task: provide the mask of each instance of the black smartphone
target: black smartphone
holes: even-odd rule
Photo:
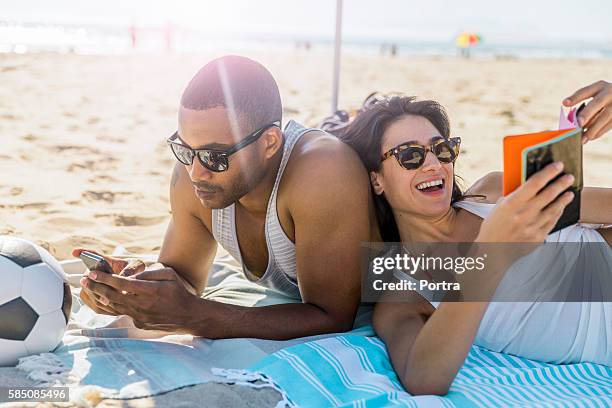
[[[86,251],[82,251],[79,256],[80,258],[85,264],[90,271],[98,271],[106,273],[113,274],[112,269],[107,261],[102,257],[96,254]]]
[[[554,179],[549,182],[547,186],[552,183],[565,174],[573,174],[575,183],[566,190],[574,192],[574,198],[570,204],[566,207],[561,217],[551,232],[554,232],[573,224],[579,222],[580,208],[581,192],[583,185],[582,170],[582,132],[579,128],[577,131],[560,138],[554,139],[533,147],[524,150],[524,168],[525,180],[551,163],[555,161],[560,161],[564,163],[564,171]]]

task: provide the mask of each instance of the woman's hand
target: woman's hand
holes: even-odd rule
[[[589,98],[593,98],[586,106],[578,116],[578,121],[580,126],[586,129],[583,136],[583,143],[599,138],[612,128],[612,84],[608,82],[601,80],[578,90],[562,102],[564,106],[569,107],[577,104]]]
[[[505,242],[528,243],[540,243],[544,241],[561,216],[566,206],[572,201],[574,194],[570,192],[561,193],[572,185],[574,179],[572,175],[566,174],[545,188],[547,184],[562,172],[564,164],[557,162],[549,165],[535,174],[526,182],[509,195],[499,199],[493,212],[483,221],[476,242]]]

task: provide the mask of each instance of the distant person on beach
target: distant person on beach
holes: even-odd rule
[[[129,33],[131,48],[134,49],[137,47],[137,29],[135,25],[133,23],[129,28]]]
[[[177,161],[170,186],[171,218],[159,256],[160,269],[143,271],[143,263],[124,274],[136,274],[133,278],[119,275],[127,265],[124,261],[107,257],[116,275],[92,272],[83,282],[82,299],[96,312],[114,315],[126,314],[132,317],[137,327],[186,333],[209,338],[245,337],[283,339],[350,330],[360,301],[360,243],[377,239],[367,175],[356,153],[335,137],[317,129],[310,129],[290,120],[282,127],[282,106],[277,84],[267,69],[255,61],[240,56],[227,56],[209,62],[194,77],[183,92],[179,109],[178,130],[168,141]],[[203,299],[197,296],[204,291],[218,243],[242,264],[245,276],[250,280],[301,302],[261,307],[241,307]],[[74,249],[73,254],[77,257],[82,249]]]

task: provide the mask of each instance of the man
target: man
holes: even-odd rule
[[[240,57],[223,57],[208,64],[197,73],[184,92],[179,113],[179,131],[169,142],[181,164],[175,166],[170,189],[172,216],[159,257],[162,267],[142,272],[143,265],[129,265],[124,261],[107,257],[115,272],[134,277],[93,273],[82,280],[84,301],[98,313],[131,315],[138,327],[189,333],[210,338],[249,337],[280,339],[346,330],[351,327],[359,301],[360,290],[359,249],[361,242],[379,240],[369,189],[368,177],[357,156],[337,140],[319,131],[305,129],[291,121],[284,132],[277,126],[282,110],[276,84],[267,70],[256,62]],[[205,288],[217,241],[244,265],[246,275],[261,284],[293,296],[301,295],[302,303],[253,308],[233,306],[202,299],[195,295]],[[600,82],[597,88],[578,91],[571,103],[595,96],[589,106],[598,107],[589,119],[595,138],[610,128],[609,118],[600,112],[612,103],[610,84]],[[494,172],[477,183],[470,192],[484,194],[498,178]],[[74,249],[73,254],[77,257],[82,249]],[[204,149],[194,157],[195,148]]]
[[[347,146],[331,135],[291,122],[281,131],[282,108],[278,87],[270,73],[257,62],[239,56],[226,56],[210,62],[195,75],[182,95],[177,131],[168,141],[179,163],[175,166],[170,189],[172,215],[159,256],[159,269],[143,271],[142,265],[128,267],[124,261],[107,257],[115,274],[93,272],[83,279],[82,299],[97,312],[115,315],[126,314],[133,318],[137,327],[181,332],[209,338],[247,337],[282,339],[349,330],[352,326],[360,299],[360,244],[372,240],[375,222],[370,200],[368,178],[358,156]],[[269,288],[300,299],[299,303],[250,308],[225,304],[200,298],[198,294],[204,290],[218,243],[242,263],[246,277]],[[76,257],[82,249],[74,249]]]

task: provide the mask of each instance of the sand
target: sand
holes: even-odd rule
[[[187,387],[162,394],[150,397],[127,400],[119,400],[105,399],[96,403],[96,408],[143,408],[166,407],[194,407],[203,406],[203,400],[206,407],[229,408],[247,408],[274,407],[282,398],[279,392],[270,388],[263,388],[259,389],[237,385],[214,383],[206,383]],[[24,373],[14,368],[0,368],[0,383],[4,387],[33,387],[34,383],[26,377]],[[31,403],[0,403],[2,408],[69,408],[78,407],[79,404],[70,402],[60,403]]]
[[[87,56],[54,54],[22,55],[2,54],[0,61],[0,233],[20,236],[38,242],[59,259],[69,258],[71,247],[81,245],[108,252],[118,245],[139,253],[159,250],[169,217],[168,187],[174,159],[164,141],[175,129],[178,100],[184,87],[192,76],[212,55],[161,55]],[[463,60],[448,58],[353,56],[343,58],[340,106],[354,110],[371,91],[398,91],[438,100],[449,110],[454,134],[463,138],[463,151],[456,170],[469,184],[488,171],[501,170],[501,140],[504,135],[556,128],[561,100],[579,87],[599,79],[609,78],[612,61],[510,60]],[[280,54],[245,53],[263,62],[277,78],[283,98],[286,119],[292,118],[313,126],[329,112],[332,56],[328,53],[303,51]],[[585,185],[612,187],[612,139],[610,135],[585,147]]]

